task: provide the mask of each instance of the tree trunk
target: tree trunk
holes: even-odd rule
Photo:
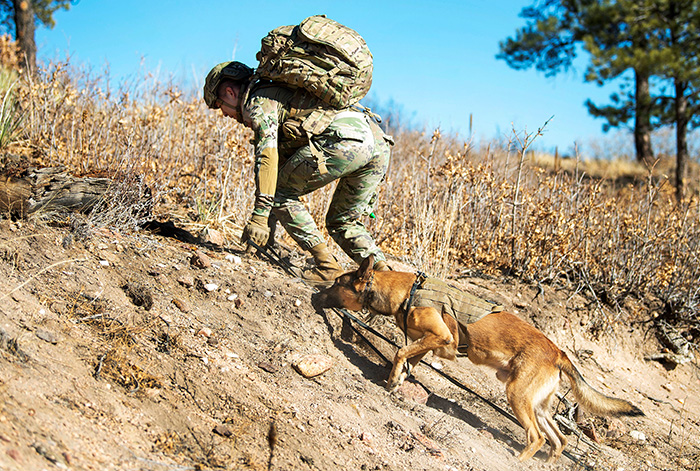
[[[634,135],[636,155],[637,161],[641,162],[652,163],[653,157],[653,153],[651,143],[651,124],[650,120],[651,112],[651,101],[649,87],[649,74],[635,69],[635,122]]]
[[[16,37],[21,55],[20,60],[20,66],[27,71],[32,72],[36,70],[36,55],[35,32],[35,16],[32,4],[32,0],[13,0],[15,17]]]
[[[681,203],[685,195],[685,187],[687,171],[688,152],[687,135],[687,131],[689,122],[688,109],[688,101],[685,92],[687,88],[687,82],[676,80],[675,87],[676,141],[676,200]]]
[[[0,211],[17,218],[23,218],[30,214],[42,211],[46,212],[57,211],[77,211],[87,213],[91,211],[107,211],[110,202],[119,207],[122,212],[131,212],[139,218],[149,217],[153,203],[150,190],[136,181],[117,181],[108,178],[94,177],[79,178],[68,174],[63,167],[53,168],[29,169],[22,175],[0,175]]]

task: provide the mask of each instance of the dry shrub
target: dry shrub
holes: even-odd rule
[[[161,388],[162,384],[160,380],[129,360],[128,355],[117,349],[113,349],[97,358],[95,365],[95,377],[100,377],[105,378],[117,384],[130,393],[143,392],[141,388]]]
[[[0,65],[6,69],[18,71],[20,70],[19,61],[20,52],[16,42],[12,38],[9,34],[4,34],[0,36]]]
[[[249,134],[244,128],[207,110],[197,95],[180,91],[173,83],[160,83],[155,77],[146,75],[113,91],[108,76],[95,76],[66,62],[50,64],[39,72],[36,78],[25,81],[21,90],[22,101],[27,119],[26,146],[16,146],[15,151],[31,156],[35,165],[48,166],[64,165],[77,175],[98,174],[113,177],[123,185],[147,185],[161,209],[185,202],[195,213],[198,207],[216,207],[206,221],[196,221],[199,225],[220,228],[239,225],[248,214],[235,209],[241,204],[252,203],[252,161],[248,148]],[[128,226],[136,222],[124,214],[134,204],[128,197],[133,191],[115,191],[116,198],[109,198],[92,216],[98,225],[114,225],[121,221]],[[111,217],[106,218],[104,209],[110,209]]]
[[[511,138],[477,144],[434,133],[398,129],[390,168],[374,209],[378,219],[365,221],[385,251],[428,272],[445,278],[459,270],[488,273],[505,272],[532,281],[552,284],[587,293],[600,309],[601,323],[607,326],[616,321],[622,301],[630,295],[665,308],[662,314],[695,338],[700,337],[698,318],[700,266],[700,210],[696,188],[683,204],[674,203],[671,186],[660,171],[607,162],[581,162],[577,157],[546,163],[528,150],[536,136],[513,132]],[[198,89],[189,93],[146,74],[114,91],[107,76],[95,76],[68,63],[50,63],[36,78],[22,84],[22,102],[28,117],[24,152],[43,165],[65,165],[79,174],[97,171],[136,176],[153,189],[157,214],[175,214],[178,207],[187,209],[178,222],[196,228],[221,228],[231,241],[252,210],[254,190],[249,130],[205,107]],[[308,207],[318,222],[322,221],[333,190],[332,185],[307,198]],[[102,225],[117,224],[119,217],[101,219]]]

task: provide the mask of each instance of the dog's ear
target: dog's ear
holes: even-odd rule
[[[358,274],[358,278],[364,281],[368,280],[370,278],[372,269],[374,265],[374,257],[375,256],[371,255],[363,261],[360,266],[357,273]]]

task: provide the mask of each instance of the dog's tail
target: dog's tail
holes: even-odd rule
[[[643,411],[631,403],[625,400],[605,395],[589,385],[564,352],[562,352],[557,365],[562,372],[569,378],[574,395],[577,401],[585,410],[598,415],[611,415],[644,416]]]

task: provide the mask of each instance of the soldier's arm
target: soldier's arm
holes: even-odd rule
[[[278,151],[279,109],[280,105],[277,101],[264,97],[257,97],[253,96],[248,102],[244,110],[244,119],[250,123],[255,135],[255,175],[256,191],[255,206],[252,214],[265,217],[269,217],[276,188],[278,167],[279,162]]]

